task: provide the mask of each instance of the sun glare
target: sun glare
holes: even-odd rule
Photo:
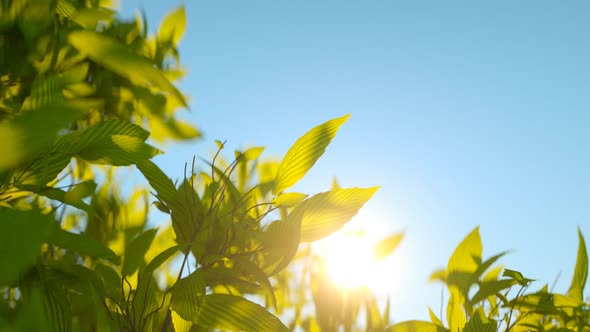
[[[373,252],[373,248],[378,239],[376,236],[371,236],[362,231],[340,231],[318,243],[317,251],[325,262],[325,272],[332,281],[341,287],[348,289],[367,287],[377,294],[389,293],[393,288],[397,280],[397,273],[388,262],[386,258],[384,261],[378,261]]]

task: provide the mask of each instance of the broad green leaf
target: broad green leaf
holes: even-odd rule
[[[436,324],[424,321],[419,321],[414,320],[410,321],[407,321],[396,324],[385,329],[386,332],[447,332],[448,330]]]
[[[338,189],[314,195],[297,206],[287,218],[288,223],[301,224],[301,242],[312,242],[318,240],[331,234],[339,229],[350,220],[367,201],[371,198],[379,187],[373,187],[371,188],[358,188]]]
[[[142,233],[136,238],[132,241],[129,244],[126,248],[125,253],[122,269],[122,275],[127,276],[132,275],[139,267],[144,261],[144,255],[148,250],[158,230],[159,229],[155,228],[146,231]]]
[[[578,228],[578,236],[579,240],[577,256],[573,277],[568,291],[568,295],[575,298],[579,300],[583,300],[583,293],[585,285],[587,280],[588,274],[588,256],[586,248],[585,241],[580,228]]]
[[[382,260],[391,254],[398,246],[402,240],[405,234],[403,233],[399,233],[397,234],[393,234],[383,239],[376,244],[373,248],[373,254],[376,260]]]
[[[119,166],[125,166],[135,164],[140,161],[149,159],[161,153],[159,150],[145,143],[143,139],[131,136],[121,135],[114,135],[108,138],[93,141],[93,143],[77,154],[80,158],[94,164],[105,164]]]
[[[103,280],[104,284],[106,290],[115,292],[118,294],[120,291],[121,285],[121,276],[112,268],[100,263],[95,266],[95,270],[100,278]]]
[[[68,41],[72,46],[95,62],[135,83],[148,87],[154,86],[160,89],[174,97],[183,105],[187,105],[184,95],[175,88],[166,78],[163,73],[159,70],[149,61],[145,58],[135,53],[128,47],[116,40],[96,32],[84,30],[77,30],[70,33],[68,37]]]
[[[342,124],[351,116],[347,115],[342,117],[333,119],[315,127],[298,139],[288,151],[283,159],[277,172],[275,186],[273,190],[273,194],[277,195],[292,186],[302,178],[316,162],[320,158]]]
[[[273,200],[273,204],[276,206],[279,206],[288,208],[293,207],[299,204],[309,196],[306,194],[292,192],[294,193],[283,193]]]
[[[100,242],[83,234],[73,233],[61,229],[58,225],[53,225],[48,242],[61,248],[78,252],[80,255],[106,259],[118,265],[121,259],[110,249]]]
[[[478,307],[474,315],[473,314],[468,322],[467,322],[463,331],[466,332],[497,332],[497,321],[488,319],[483,311],[483,307]]]
[[[468,234],[456,248],[450,258],[447,267],[447,273],[449,274],[455,271],[462,272],[472,273],[476,271],[481,262],[482,252],[482,245],[479,233],[479,227],[476,227],[472,232]]]
[[[180,6],[167,15],[162,22],[159,29],[158,34],[158,38],[162,41],[171,41],[176,46],[177,46],[184,33],[186,25],[186,17],[185,10],[184,6]]]
[[[50,226],[54,221],[35,210],[29,211],[20,211],[5,209],[0,209],[0,266],[0,286],[18,279],[20,273],[35,263],[36,259],[40,254],[41,246],[46,240],[49,234]]]
[[[1,122],[0,123],[0,156],[0,173],[14,168],[42,154],[51,146],[59,130],[66,127],[75,120],[79,118],[84,114],[78,110],[61,106],[53,106],[45,108],[22,112],[13,117]]]
[[[290,331],[276,316],[274,316],[263,307],[242,297],[222,294],[211,294],[204,297],[199,310],[198,325],[209,330],[222,329],[234,331]]]
[[[172,295],[170,303],[170,308],[186,321],[198,322],[198,316],[201,299],[205,294],[206,286],[202,270],[198,269],[186,277],[179,280],[174,286],[171,291]]]

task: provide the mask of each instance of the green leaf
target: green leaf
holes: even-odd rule
[[[75,30],[69,34],[68,39],[69,43],[80,52],[85,54],[92,60],[119,75],[124,77],[137,84],[147,87],[153,86],[158,88],[176,98],[182,105],[187,106],[186,100],[183,94],[172,85],[161,71],[156,68],[153,64],[145,58],[135,53],[127,46],[122,44],[116,40],[96,32],[84,30]]]
[[[312,242],[318,240],[331,234],[339,229],[351,219],[358,211],[373,195],[377,191],[378,187],[370,188],[358,188],[338,189],[314,195],[297,206],[286,219],[291,223],[301,224],[301,242]]]
[[[105,164],[119,166],[125,166],[133,164],[143,160],[149,159],[161,153],[159,150],[147,144],[140,138],[123,135],[114,135],[109,138],[94,141],[77,155],[82,159],[95,164]]]
[[[90,214],[95,213],[92,207],[83,201],[81,195],[86,194],[91,190],[93,191],[92,187],[97,185],[92,181],[85,181],[73,187],[73,189],[69,192],[66,192],[58,188],[50,187],[40,187],[37,185],[19,185],[18,188],[22,190],[30,191],[42,196],[61,202],[85,211]],[[75,192],[70,194],[68,194],[79,186],[83,186]]]
[[[243,155],[246,160],[250,160],[249,161],[258,159],[258,158],[262,153],[265,149],[265,147],[252,147],[243,152]]]
[[[430,307],[428,307],[429,313],[430,318],[432,323],[437,325],[443,327],[443,323],[442,322],[436,315],[432,310]]]
[[[263,307],[242,297],[222,294],[211,294],[204,297],[199,310],[198,325],[208,330],[223,329],[234,331],[290,331],[276,316],[274,316]]]
[[[198,315],[201,298],[205,295],[206,287],[202,269],[198,269],[186,277],[179,280],[173,287],[171,291],[172,295],[170,303],[170,308],[186,321],[198,322]]]
[[[238,267],[244,270],[244,274],[250,276],[264,288],[268,299],[270,298],[273,308],[277,309],[277,303],[273,288],[269,280],[269,276],[257,265],[248,259],[243,259],[238,262]]]
[[[472,273],[476,271],[481,262],[482,252],[483,249],[479,232],[479,227],[476,227],[473,231],[468,234],[456,248],[450,258],[447,267],[447,273],[449,274],[453,272],[461,272]]]
[[[494,280],[484,281],[479,284],[479,289],[474,295],[471,301],[474,304],[486,299],[487,297],[492,296],[505,289],[508,289],[516,283],[513,279],[503,279],[501,280]]]
[[[465,326],[463,332],[497,332],[497,323],[495,320],[491,320],[486,317],[482,307],[478,307],[474,315],[472,315],[469,321]]]
[[[176,47],[183,36],[186,26],[186,17],[185,10],[184,6],[180,6],[167,15],[162,22],[159,29],[158,34],[158,39],[162,41],[171,41]]]
[[[397,234],[393,234],[383,239],[376,244],[373,248],[373,254],[376,260],[382,260],[391,254],[398,246],[402,240],[405,234],[403,233],[399,233]]]
[[[292,186],[302,178],[316,162],[320,158],[342,124],[351,116],[347,115],[342,117],[333,119],[315,127],[298,139],[286,154],[277,172],[275,186],[272,193],[276,195]]]
[[[449,330],[430,322],[413,320],[411,321],[407,321],[396,324],[385,329],[386,332],[445,332]]]
[[[142,233],[136,238],[132,241],[129,244],[126,248],[125,253],[124,260],[122,268],[122,275],[127,276],[132,275],[139,267],[144,261],[144,255],[148,250],[158,230],[159,229],[155,228],[146,231]]]
[[[0,285],[15,281],[23,271],[34,264],[41,251],[41,246],[47,238],[49,234],[50,226],[53,221],[46,216],[35,210],[29,211],[20,211],[5,209],[0,209],[0,260],[2,268],[0,268]]]
[[[450,295],[447,308],[447,321],[449,325],[449,329],[452,331],[462,331],[466,323],[467,319],[463,308],[464,302],[464,297],[459,290],[454,286],[449,287]]]
[[[105,259],[111,261],[112,263],[119,264],[120,258],[110,249],[100,242],[83,234],[73,233],[61,229],[58,225],[53,225],[51,233],[48,242],[61,248],[77,252],[81,255]]]
[[[514,280],[522,286],[524,287],[529,285],[532,281],[535,281],[533,279],[525,278],[522,274],[521,272],[513,270],[507,269],[505,269],[502,275],[502,276],[510,278]]]
[[[95,192],[97,185],[93,180],[87,180],[89,181],[84,181],[77,184],[73,187],[69,191],[65,193],[64,197],[64,201],[69,204],[69,202],[77,202],[91,195]]]
[[[583,293],[585,285],[587,280],[588,274],[588,256],[587,252],[584,237],[579,227],[578,230],[578,236],[579,240],[576,263],[572,280],[571,284],[568,291],[568,295],[575,298],[579,300],[583,300]]]
[[[137,167],[145,177],[157,193],[159,198],[171,209],[178,209],[180,205],[176,202],[177,194],[177,190],[172,181],[159,167],[149,160],[144,160],[136,164]]]
[[[288,208],[293,207],[299,204],[309,196],[306,194],[292,192],[294,193],[283,193],[273,200],[273,204],[276,206],[284,207]]]
[[[52,144],[59,130],[65,128],[72,122],[80,118],[84,114],[78,110],[61,106],[53,106],[45,108],[22,112],[7,120],[0,122],[0,157],[0,173],[17,167],[37,156],[42,155]]]
[[[152,260],[146,267],[142,272],[142,273],[146,275],[150,275],[160,266],[167,260],[177,253],[179,252],[179,250],[178,246],[174,246],[165,250],[159,254],[154,258]]]

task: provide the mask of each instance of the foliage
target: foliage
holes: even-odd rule
[[[261,159],[263,146],[234,152],[233,160],[224,159],[224,143],[217,142],[219,150],[212,160],[193,160],[180,181],[173,181],[150,159],[163,152],[153,144],[197,138],[201,135],[195,127],[178,119],[177,111],[188,106],[188,99],[173,83],[183,76],[177,49],[186,25],[184,7],[177,8],[164,19],[155,35],[149,35],[146,19],[139,16],[130,22],[118,18],[106,0],[22,0],[1,2],[0,10],[0,331],[93,331],[97,330],[164,331],[239,330],[253,331],[320,330],[457,331],[494,331],[503,326],[508,330],[589,330],[589,304],[583,297],[588,271],[588,258],[583,235],[579,232],[579,247],[573,280],[567,294],[554,294],[545,287],[536,292],[526,293],[532,281],[516,271],[493,266],[503,253],[484,260],[478,228],[468,235],[452,255],[446,268],[432,275],[449,287],[446,324],[431,311],[431,322],[411,321],[391,325],[389,302],[382,309],[368,289],[340,289],[326,277],[323,260],[308,245],[337,231],[371,198],[378,188],[342,188],[336,184],[328,191],[312,195],[288,191],[312,168],[350,115],[329,120],[299,137],[280,162]],[[118,177],[124,166],[133,166],[145,177],[151,189],[124,190]],[[385,259],[402,240],[403,234],[390,234],[374,245],[375,259]],[[152,205],[171,219],[157,228],[149,227]],[[312,306],[313,314],[304,313]]]
[[[397,332],[406,331],[488,331],[492,332],[502,329],[508,331],[590,331],[590,301],[582,299],[588,272],[588,257],[584,238],[580,230],[578,231],[579,243],[575,268],[569,291],[565,294],[553,293],[546,284],[537,291],[527,293],[534,280],[524,277],[523,273],[493,265],[506,253],[501,253],[484,260],[482,256],[482,246],[479,229],[475,228],[457,247],[450,258],[447,267],[432,274],[431,279],[441,281],[447,286],[450,296],[447,305],[445,326],[442,317],[438,317],[429,309],[431,321],[411,321],[398,323],[388,327],[387,331]]]

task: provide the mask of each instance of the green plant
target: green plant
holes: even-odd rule
[[[408,331],[431,331],[435,332],[448,331],[496,332],[502,328],[507,331],[590,331],[590,303],[582,297],[588,273],[588,257],[585,243],[582,233],[578,231],[579,243],[577,257],[572,281],[567,295],[550,292],[546,284],[537,292],[527,293],[533,280],[525,277],[520,272],[493,265],[507,253],[501,253],[484,260],[482,256],[482,242],[477,227],[459,244],[451,256],[446,268],[433,273],[430,279],[443,282],[447,287],[450,295],[446,310],[446,324],[429,308],[431,321],[406,321],[388,327],[387,331],[397,332]]]
[[[315,164],[348,116],[334,119],[312,129],[295,143],[280,163],[260,161],[261,146],[236,152],[233,161],[225,162],[219,152],[202,170],[194,162],[178,185],[170,179],[149,159],[162,152],[145,141],[150,137],[157,141],[197,138],[198,130],[174,118],[176,109],[187,106],[186,97],[170,82],[182,75],[178,62],[177,45],[184,30],[184,8],[176,9],[164,20],[156,36],[148,36],[145,18],[124,23],[101,1],[27,0],[2,3],[0,21],[1,70],[0,103],[0,259],[0,330],[53,331],[89,330],[176,331],[220,329],[234,330],[275,331],[288,330],[279,319],[262,306],[247,299],[248,294],[264,296],[268,307],[275,306],[274,289],[269,279],[290,264],[301,242],[313,242],[337,230],[356,213],[378,188],[338,188],[309,197],[305,194],[286,192]],[[147,230],[150,197],[146,189],[135,189],[129,194],[121,192],[115,167],[135,165],[151,185],[155,208],[170,215],[171,223]],[[224,145],[218,142],[220,153]]]

